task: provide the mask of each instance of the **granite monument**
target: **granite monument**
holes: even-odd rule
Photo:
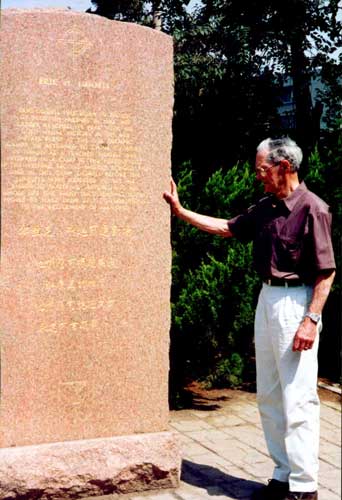
[[[168,359],[170,312],[170,243],[169,212],[160,195],[169,184],[173,89],[172,39],[161,32],[134,24],[113,21],[94,15],[61,10],[3,10],[1,24],[1,131],[2,147],[1,170],[1,331],[0,498],[20,498],[34,491],[34,498],[67,498],[176,486],[179,474],[179,450],[174,436],[168,429]]]

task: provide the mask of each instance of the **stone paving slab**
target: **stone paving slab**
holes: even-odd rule
[[[225,397],[221,397],[214,401],[202,400],[193,406],[197,409],[174,411],[170,413],[170,426],[179,436],[183,457],[181,481],[179,488],[174,490],[152,491],[122,495],[108,495],[96,498],[99,500],[226,500],[247,500],[251,498],[252,493],[263,485],[272,474],[273,464],[268,455],[262,432],[254,394],[241,391],[225,390]],[[319,500],[341,500],[341,406],[338,395],[334,398],[325,390],[320,390],[321,402],[321,435],[320,458]],[[213,409],[207,411],[207,406]]]

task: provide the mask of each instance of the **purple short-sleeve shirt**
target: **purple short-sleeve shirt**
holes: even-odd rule
[[[316,195],[307,189],[303,181],[291,195],[281,201],[272,195],[263,198],[244,213],[228,221],[229,228],[233,235],[244,241],[253,241],[254,261],[257,272],[265,280],[270,278],[299,279],[308,284],[313,284],[319,273],[324,271],[336,269],[331,238],[331,213],[328,205]]]

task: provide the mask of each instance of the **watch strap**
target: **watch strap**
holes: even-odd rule
[[[321,315],[320,314],[308,311],[305,315],[305,317],[309,317],[313,322],[317,324],[321,319]]]

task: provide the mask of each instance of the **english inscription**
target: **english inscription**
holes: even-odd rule
[[[96,203],[97,210],[111,210],[116,206],[125,207],[128,202],[133,204],[141,202],[142,194],[138,188],[141,169],[133,139],[134,129],[129,116],[124,113],[119,114],[112,112],[95,113],[83,111],[66,111],[42,108],[20,108],[15,127],[5,146],[5,164],[11,166],[7,178],[8,185],[4,195],[5,203],[17,203],[40,210],[50,209],[63,210],[87,209]]]

